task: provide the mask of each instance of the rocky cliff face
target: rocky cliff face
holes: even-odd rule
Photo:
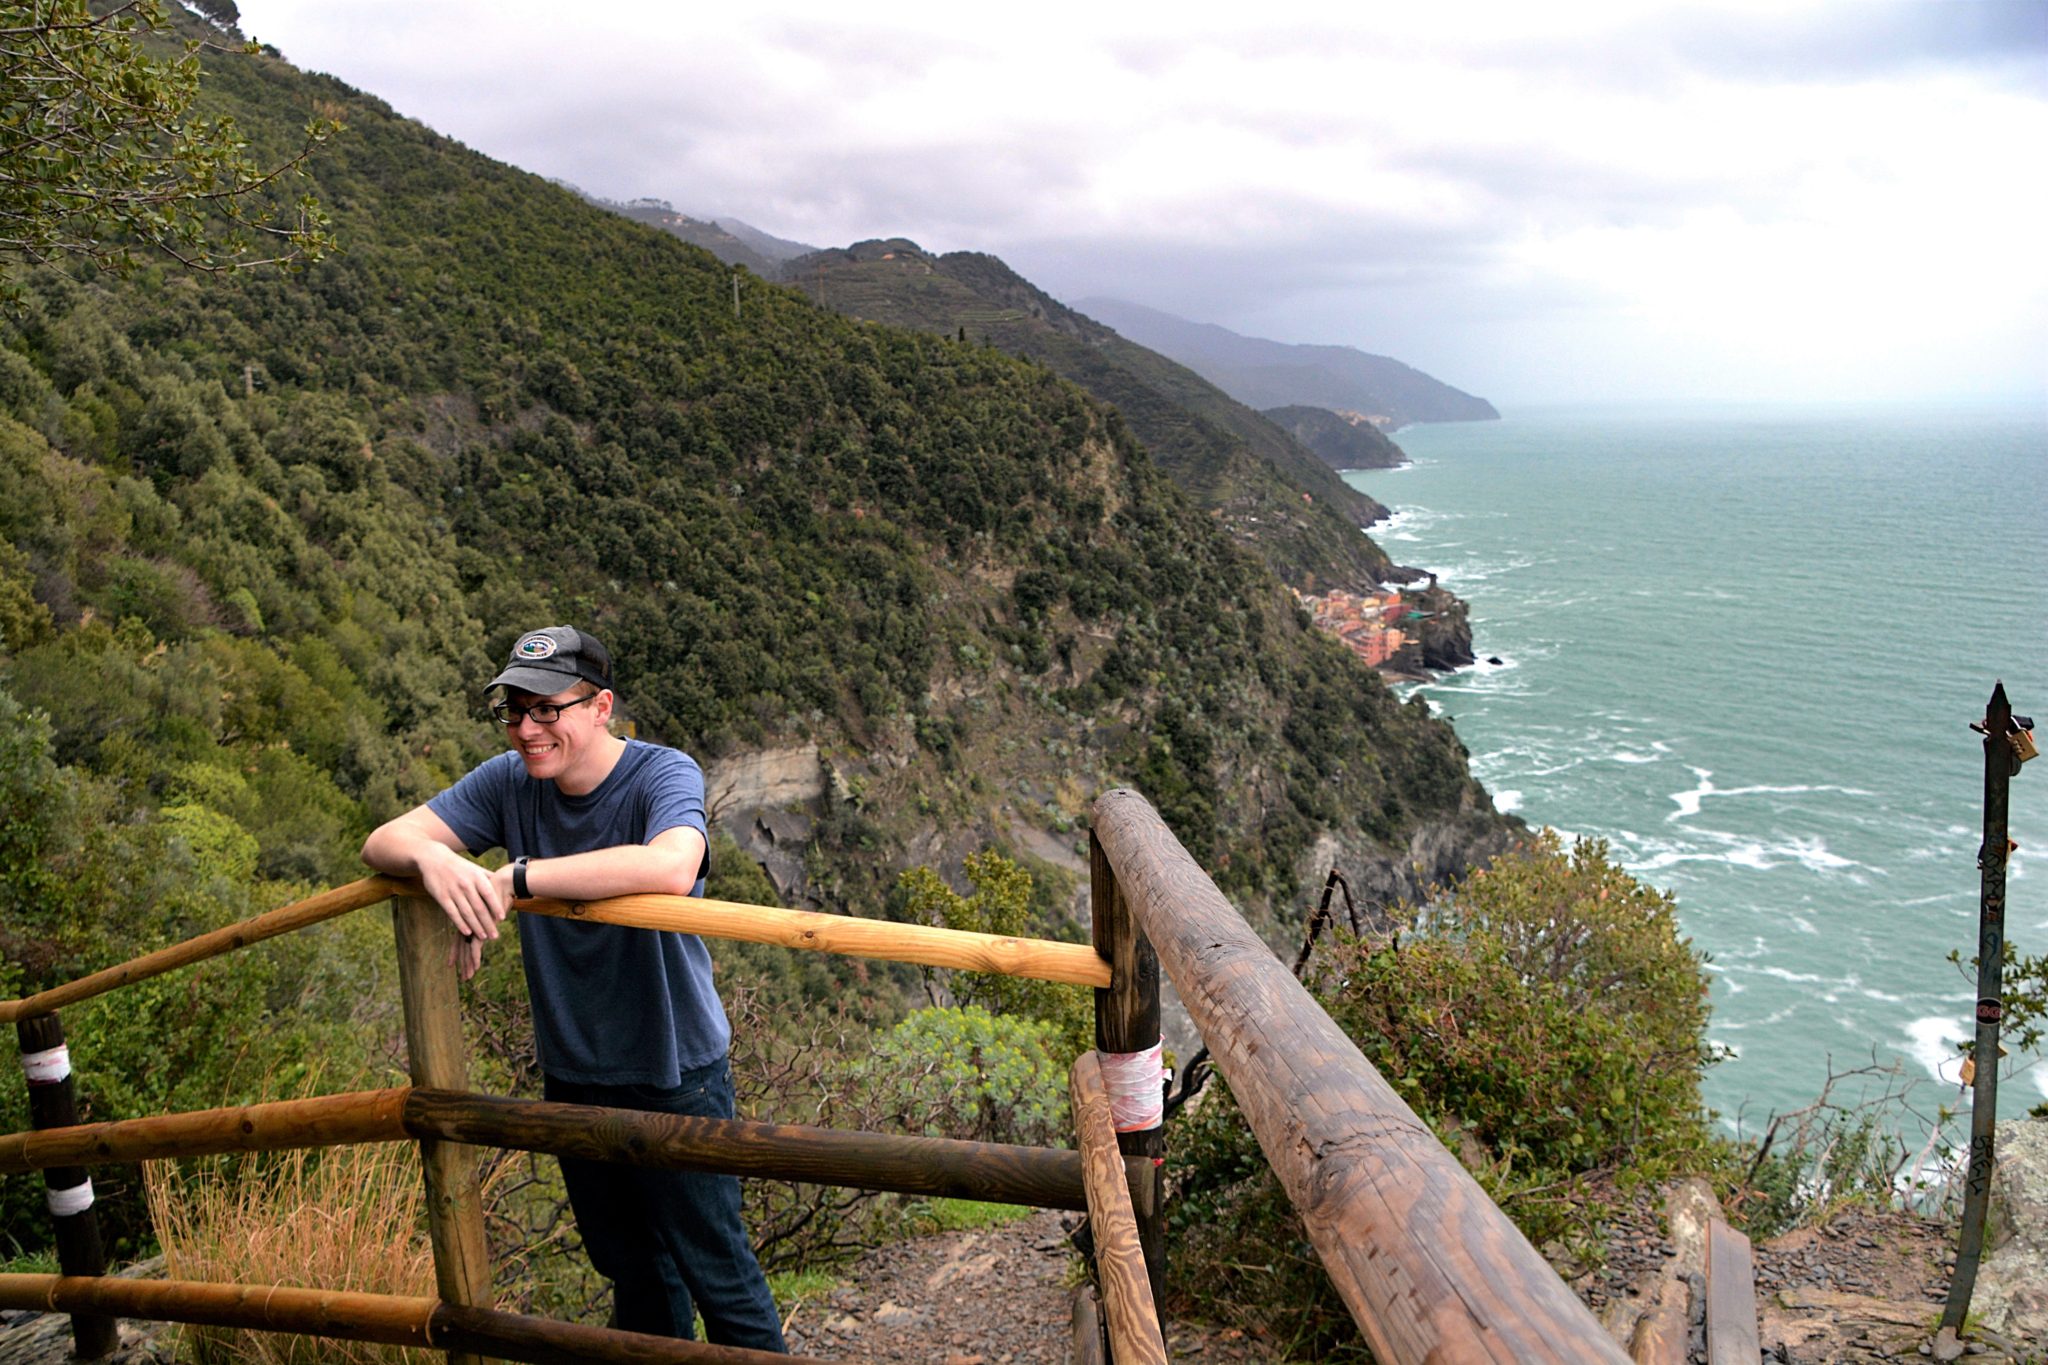
[[[1988,1254],[1982,1265],[1972,1300],[1972,1314],[1987,1328],[2013,1340],[2048,1344],[2048,1119],[2006,1121],[1997,1125]]]
[[[1475,663],[1468,603],[1435,584],[1433,580],[1419,597],[1420,607],[1427,615],[1417,623],[1424,666],[1432,670],[1447,671]]]

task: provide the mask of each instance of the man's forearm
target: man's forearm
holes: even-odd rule
[[[376,871],[396,876],[420,876],[425,870],[429,860],[441,857],[461,858],[461,854],[443,845],[428,834],[395,821],[376,830],[366,839],[361,851],[362,862]]]
[[[691,832],[691,836],[674,844],[626,845],[563,856],[531,859],[525,872],[528,896],[556,899],[593,900],[633,894],[690,894],[698,878],[703,848],[701,837]]]

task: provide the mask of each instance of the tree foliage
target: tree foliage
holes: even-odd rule
[[[209,270],[318,258],[331,244],[324,216],[310,195],[289,201],[276,191],[338,126],[318,116],[303,124],[303,140],[292,154],[274,162],[256,159],[232,116],[200,114],[200,40],[188,40],[181,55],[155,56],[151,41],[170,26],[160,0],[134,0],[95,12],[87,0],[14,0],[0,7],[0,255],[42,261],[70,255],[114,270],[132,268],[138,251],[159,251],[189,266]],[[232,4],[214,13],[233,17]]]
[[[1582,840],[1568,850],[1549,832],[1467,878],[1397,938],[1380,941],[1343,936],[1315,962],[1318,997],[1349,1037],[1535,1243],[1582,1237],[1592,1229],[1613,1184],[1706,1164],[1708,1138],[1698,1082],[1715,1055],[1705,1038],[1707,1011],[1703,957],[1679,933],[1670,896],[1635,881],[1610,861],[1603,843]],[[1186,1240],[1174,1272],[1211,1302],[1231,1303],[1309,1358],[1341,1358],[1358,1349],[1354,1330],[1235,1104],[1225,1090],[1205,1096],[1169,1138],[1182,1170],[1174,1224]]]
[[[929,867],[917,867],[902,873],[899,885],[905,896],[907,913],[915,921],[949,929],[1009,937],[1043,936],[1047,927],[1033,914],[1034,880],[1022,865],[994,850],[982,850],[965,858],[965,872],[975,891],[962,897]],[[965,1009],[1033,1022],[1049,1030],[1069,1058],[1094,1046],[1092,998],[1084,988],[1002,974],[957,971],[946,973],[953,1001]]]

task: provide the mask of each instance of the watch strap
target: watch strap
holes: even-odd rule
[[[512,883],[515,899],[523,900],[530,898],[527,876],[529,857],[522,856],[514,860],[512,867]]]

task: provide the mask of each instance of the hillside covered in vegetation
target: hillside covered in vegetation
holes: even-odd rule
[[[497,746],[477,687],[520,629],[566,619],[600,632],[619,659],[623,700],[640,734],[691,749],[712,775],[764,748],[813,745],[830,774],[802,855],[814,905],[884,914],[899,869],[998,845],[1038,855],[1053,917],[1063,913],[1090,798],[1113,783],[1142,788],[1225,886],[1256,911],[1286,916],[1333,857],[1362,881],[1413,887],[1502,830],[1453,733],[1312,630],[1269,567],[1170,480],[1124,417],[1045,368],[982,343],[860,322],[748,277],[702,251],[467,150],[353,89],[264,55],[209,55],[205,98],[267,156],[314,115],[347,125],[311,168],[341,249],[302,273],[209,276],[152,266],[125,278],[47,268],[21,273],[22,304],[0,322],[0,527],[0,992],[25,993],[360,873],[354,850],[367,828],[441,788]],[[375,941],[356,956],[281,947],[233,992],[168,978],[83,1021],[111,1041],[85,1082],[94,1118],[218,1103],[312,1068],[378,985]],[[147,1038],[175,1053],[129,1069],[112,1064]]]
[[[1305,591],[1366,590],[1377,584],[1408,577],[1359,529],[1387,515],[1384,507],[1338,478],[1292,435],[1238,402],[1197,374],[1049,297],[994,256],[967,251],[934,256],[905,239],[887,239],[798,257],[781,265],[782,276],[823,306],[868,319],[986,343],[1043,364],[1117,410],[1156,461],[1202,510],[1209,512],[1288,583]]]

